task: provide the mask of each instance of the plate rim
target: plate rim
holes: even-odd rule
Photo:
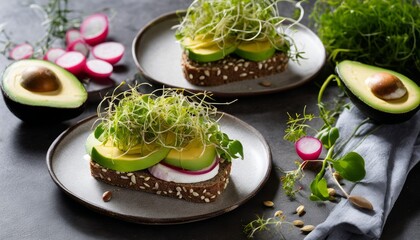
[[[317,76],[322,70],[326,63],[327,57],[326,50],[322,42],[319,38],[311,29],[300,23],[295,24],[309,32],[319,41],[322,46],[322,51],[324,56],[322,59],[322,63],[320,68],[310,75],[306,76],[305,79],[294,84],[290,84],[283,88],[279,88],[267,89],[263,91],[252,91],[232,92],[214,91],[210,89],[200,89],[200,86],[195,86],[198,88],[185,88],[186,90],[197,93],[198,92],[211,92],[213,96],[226,97],[233,97],[254,96],[270,94],[275,93],[282,92],[293,89],[303,85],[309,82]],[[162,22],[176,18],[178,14],[181,14],[187,12],[184,8],[183,10],[178,10],[165,13],[150,21],[143,27],[138,31],[133,40],[131,48],[131,51],[134,62],[141,76],[143,76],[146,80],[169,87],[176,88],[182,88],[172,84],[168,84],[154,78],[148,75],[145,70],[139,62],[137,54],[137,50],[145,33],[156,25]]]
[[[98,117],[94,115],[85,118],[79,121],[62,132],[52,143],[47,151],[46,160],[47,168],[50,176],[56,185],[75,201],[94,211],[110,217],[133,223],[149,225],[172,225],[200,221],[215,217],[231,211],[244,204],[254,197],[263,187],[269,179],[272,168],[272,157],[271,148],[262,134],[252,126],[244,121],[230,114],[224,112],[220,112],[223,116],[227,116],[233,120],[236,121],[257,136],[261,143],[262,143],[267,154],[267,168],[264,176],[262,176],[262,180],[256,187],[256,188],[245,197],[228,206],[221,207],[215,211],[208,212],[197,215],[177,218],[153,218],[130,215],[119,213],[115,211],[111,211],[107,209],[85,200],[81,196],[77,196],[60,181],[53,169],[53,156],[61,142],[70,134],[78,128]],[[177,198],[173,200],[180,201]]]

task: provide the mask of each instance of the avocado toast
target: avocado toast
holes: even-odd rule
[[[160,195],[183,199],[188,201],[205,203],[214,201],[228,185],[232,159],[244,156],[241,142],[229,138],[227,134],[222,132],[217,122],[223,115],[217,109],[206,102],[206,95],[198,94],[187,96],[175,89],[161,89],[149,94],[141,94],[133,87],[131,90],[104,100],[98,109],[105,103],[109,105],[102,110],[98,110],[98,120],[94,129],[86,141],[86,150],[91,158],[90,169],[93,177],[106,183],[139,191],[151,192]]]
[[[277,3],[282,0],[250,0],[246,1],[224,0],[196,0],[190,5],[177,28],[175,35],[183,50],[181,64],[186,79],[192,84],[204,86],[213,86],[238,81],[257,78],[282,72],[286,69],[289,59],[295,60],[299,57],[299,53],[295,47],[291,38],[284,31],[298,21],[292,20],[292,24],[287,27],[279,27],[283,22],[290,20],[279,15]],[[303,11],[298,3],[296,7],[300,8],[302,15]]]

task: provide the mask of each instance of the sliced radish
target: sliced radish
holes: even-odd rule
[[[109,25],[108,18],[105,14],[97,13],[89,16],[83,20],[82,24],[81,22],[80,32],[83,38],[89,45],[93,46],[104,41],[105,41],[106,38],[108,34]]]
[[[73,42],[77,40],[82,39],[82,36],[79,30],[77,29],[69,29],[66,33],[65,37],[66,45],[68,46],[73,43]]]
[[[186,171],[188,172],[178,170],[163,164],[159,163],[149,168],[149,172],[155,177],[165,181],[170,181],[178,183],[194,183],[208,180],[214,177],[218,174],[219,168],[219,163],[215,160],[211,166],[211,170],[203,173],[197,174],[191,174],[195,171]]]
[[[84,55],[82,53],[74,51],[69,51],[71,52],[67,52],[58,58],[55,63],[60,66],[72,73],[76,75],[80,73],[84,70],[86,63],[86,59]]]
[[[48,50],[44,56],[43,59],[51,62],[55,62],[57,58],[58,58],[63,55],[66,51],[64,49],[58,48],[52,48]]]
[[[17,60],[26,59],[30,58],[33,54],[34,49],[33,48],[30,44],[24,43],[14,47],[10,52],[9,55],[11,59]]]
[[[307,136],[300,138],[295,144],[295,148],[297,153],[302,159],[303,160],[316,160],[320,156],[322,149],[322,144],[320,140],[316,138],[308,136]]]
[[[66,50],[69,51],[76,51],[82,53],[85,57],[88,56],[90,49],[89,51],[89,47],[83,39],[79,39],[74,41],[69,45],[68,45]]]
[[[102,60],[96,59],[91,59],[86,62],[85,71],[88,75],[94,78],[107,78],[111,76],[113,70],[113,66],[109,63]]]
[[[103,60],[108,62],[111,64],[115,64],[120,61],[123,56],[125,49],[123,45],[123,44],[116,42],[107,42],[96,45],[92,50],[92,54],[95,58]]]

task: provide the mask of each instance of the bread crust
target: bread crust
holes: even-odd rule
[[[231,168],[231,163],[225,161],[220,163],[218,174],[213,178],[209,180],[196,183],[182,183],[168,182],[154,177],[147,169],[133,172],[121,172],[106,168],[91,160],[90,165],[91,175],[96,179],[111,185],[130,189],[140,191],[152,193],[163,196],[181,199],[192,202],[205,203],[214,202],[222,193],[229,183],[229,179]]]
[[[214,62],[202,63],[196,62],[188,58],[187,54],[183,52],[181,64],[185,78],[191,83],[195,85],[206,86],[213,86],[220,85],[232,82],[258,78],[282,72],[287,68],[288,60],[287,55],[282,52],[277,52],[270,58],[266,60],[258,62],[250,61],[233,55],[229,55],[223,59]]]

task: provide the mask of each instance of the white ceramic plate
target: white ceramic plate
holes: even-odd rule
[[[229,185],[219,198],[214,203],[194,203],[153,194],[120,188],[95,180],[90,174],[89,161],[84,159],[85,151],[85,142],[88,135],[91,131],[96,117],[94,116],[81,121],[61,134],[50,147],[47,154],[47,163],[50,175],[56,184],[69,195],[84,205],[103,214],[132,222],[148,224],[172,224],[196,221],[220,215],[236,208],[254,196],[267,180],[271,169],[271,153],[268,145],[262,135],[255,129],[246,123],[226,113],[219,122],[223,132],[227,133],[231,138],[240,140],[243,144],[245,157],[243,160],[237,159],[233,161],[232,170]],[[113,191],[113,199],[107,203],[102,200],[102,194],[109,190]]]
[[[181,63],[182,50],[174,35],[175,31],[173,27],[179,23],[179,16],[175,13],[169,13],[158,18],[152,21],[139,32],[133,41],[132,52],[135,62],[140,72],[144,76],[149,80],[155,82],[171,87],[183,88],[194,92],[203,91],[209,91],[218,96],[240,96],[264,94],[287,90],[301,85],[312,79],[321,69],[325,63],[326,57],[325,49],[318,36],[305,26],[300,24],[295,25],[290,34],[294,40],[300,51],[304,52],[303,57],[298,63],[289,60],[287,71],[274,75],[257,79],[235,82],[219,86],[206,87],[193,85],[186,80],[182,72]],[[271,87],[266,87],[259,84],[263,81],[267,81],[271,82]]]

